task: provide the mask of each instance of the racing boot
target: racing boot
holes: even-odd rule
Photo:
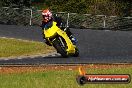
[[[77,41],[77,39],[72,35],[71,34],[70,38],[73,44],[76,45]]]
[[[47,39],[44,38],[44,41],[47,45],[52,46]]]
[[[41,34],[43,35],[43,39],[46,44],[50,46],[52,46],[49,42],[45,37],[44,32]]]

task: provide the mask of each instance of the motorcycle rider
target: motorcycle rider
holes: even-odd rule
[[[52,15],[52,12],[49,9],[46,9],[42,11],[42,17],[43,17],[42,25],[41,26],[42,27],[42,31],[43,31],[42,33],[43,34],[43,38],[45,42],[47,45],[51,46],[51,44],[48,42],[48,40],[45,38],[45,36],[43,32],[44,32],[43,30],[45,29],[47,29],[49,28],[52,27],[52,24],[54,20],[54,22],[56,22],[57,24],[55,25],[60,28],[61,30],[65,30],[66,33],[67,33],[68,36],[71,40],[73,42],[73,44],[76,44],[77,41],[76,41],[76,38],[74,37],[73,36],[72,33],[71,33],[69,28],[65,29],[62,25],[64,25],[64,23],[62,22],[62,19],[60,17],[54,16]]]

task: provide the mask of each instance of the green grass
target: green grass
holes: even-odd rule
[[[53,48],[46,45],[46,44],[38,42],[31,41],[27,41],[14,39],[0,38],[0,57],[7,57],[14,56],[18,56],[25,55],[23,56],[27,55],[25,56],[36,54],[44,54],[50,52],[54,51],[53,50]]]
[[[86,84],[83,86],[78,85],[76,81],[76,76],[79,74],[77,70],[63,70],[61,71],[50,71],[38,72],[24,73],[20,73],[4,74],[0,74],[0,88],[130,88],[132,87],[132,83],[126,84]],[[93,68],[87,69],[87,73],[90,74],[130,74],[132,77],[132,67],[126,67],[128,68],[123,67],[123,68],[100,69],[99,68],[91,69]]]

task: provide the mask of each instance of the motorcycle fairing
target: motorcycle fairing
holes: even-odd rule
[[[72,44],[71,40],[69,38],[66,33],[67,32],[62,31],[59,27],[56,26],[57,23],[53,21],[53,23],[52,27],[48,28],[50,29],[44,30],[45,38],[52,38],[55,34],[56,36],[56,33],[62,37],[64,38],[68,48],[67,49],[68,54],[73,53],[75,53],[75,48],[76,46]]]

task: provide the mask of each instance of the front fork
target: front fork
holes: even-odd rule
[[[66,46],[65,45],[61,37],[59,37],[59,39],[63,47],[68,47]]]

